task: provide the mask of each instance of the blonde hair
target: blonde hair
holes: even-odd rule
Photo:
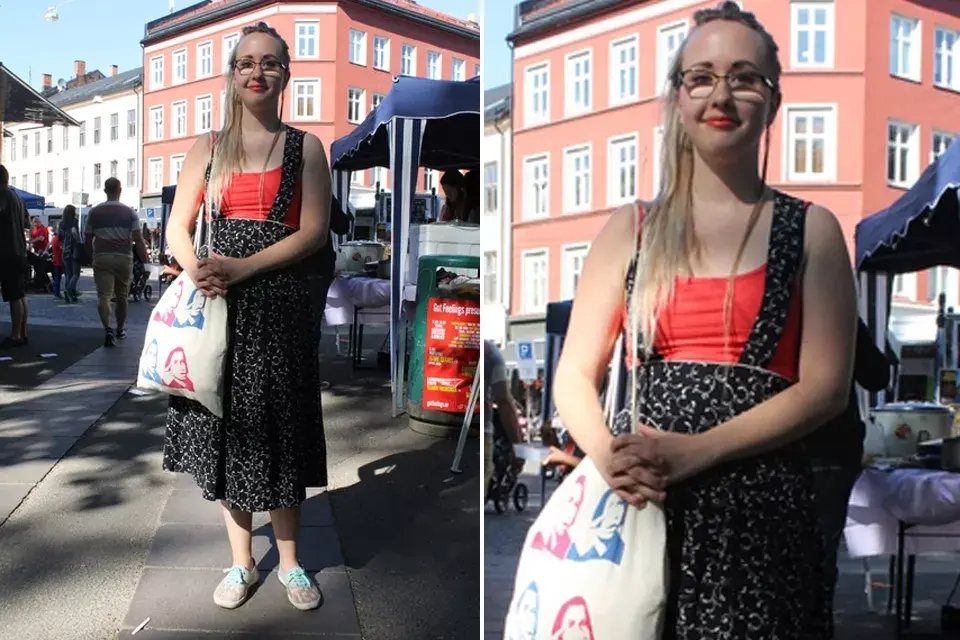
[[[243,107],[233,77],[240,42],[250,34],[261,33],[269,35],[276,39],[281,45],[280,61],[286,69],[282,83],[280,101],[280,113],[283,113],[284,95],[285,89],[290,77],[289,65],[290,61],[289,47],[277,31],[264,22],[245,27],[242,31],[241,37],[231,54],[225,74],[226,82],[226,91],[224,103],[224,127],[214,141],[212,153],[210,176],[207,187],[207,200],[215,209],[219,209],[225,192],[233,175],[241,171],[245,157],[242,135],[242,126]],[[270,158],[279,138],[282,126],[275,135],[261,172],[259,201],[263,203],[263,189],[264,175]]]

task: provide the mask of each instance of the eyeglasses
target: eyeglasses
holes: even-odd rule
[[[245,58],[235,62],[233,66],[242,76],[250,75],[258,65],[265,76],[281,76],[285,72],[286,68],[279,60],[271,59],[264,59],[259,62],[249,58]]]
[[[771,91],[776,89],[775,83],[757,71],[744,69],[734,71],[727,74],[718,74],[706,69],[688,69],[679,73],[676,80],[677,88],[682,85],[687,91],[689,96],[694,99],[706,99],[712,95],[721,79],[725,80],[734,98],[753,100],[764,97],[765,88]]]

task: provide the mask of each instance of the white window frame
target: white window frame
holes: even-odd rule
[[[170,135],[171,139],[176,138],[184,137],[188,135],[188,107],[187,100],[179,100],[171,103],[171,131]],[[178,126],[178,109],[182,107],[183,116],[182,129]]]
[[[931,135],[931,141],[930,162],[934,161],[945,152],[947,148],[957,140],[957,134],[941,130],[934,130]]]
[[[295,59],[302,60],[315,60],[320,58],[319,45],[320,23],[318,20],[294,20],[295,43],[294,52]],[[301,43],[312,44],[313,53],[301,53]],[[313,33],[301,33],[301,28],[313,28]]]
[[[523,158],[523,195],[522,220],[529,220],[543,219],[550,216],[550,180],[551,176],[550,161],[550,153],[546,153],[532,154]],[[542,191],[543,211],[539,211],[537,206],[539,202],[535,188],[533,173],[535,169],[533,165],[542,163],[546,168],[546,175]]]
[[[197,79],[211,77],[214,75],[213,50],[213,40],[207,40],[196,45],[197,66],[196,75]]]
[[[367,66],[367,32],[356,29],[350,29],[348,43],[349,47],[348,52],[349,63],[361,66]],[[359,35],[359,40],[355,42],[355,35]]]
[[[150,88],[152,91],[164,88],[164,56],[161,55],[150,57]]]
[[[960,31],[939,26],[935,28],[933,41],[934,51],[934,72],[933,77],[935,86],[960,92]],[[948,37],[953,39],[953,45],[945,44]],[[938,67],[941,71],[941,79],[937,79],[936,74]],[[942,35],[943,43],[940,47],[937,41]]]
[[[550,255],[549,248],[528,249],[521,252],[521,283],[522,287],[521,298],[522,314],[527,315],[532,315],[545,313],[549,298]],[[531,289],[528,274],[528,259],[539,259],[543,260],[543,300],[541,305],[537,305]]]
[[[786,182],[805,183],[827,183],[836,182],[837,176],[839,146],[838,107],[837,103],[792,103],[783,106],[784,119],[783,136],[782,180]],[[825,119],[824,144],[824,171],[818,174],[812,173],[799,173],[795,171],[794,118],[800,115],[823,115]],[[808,146],[808,160],[813,161]],[[809,130],[804,136],[810,137],[813,133]]]
[[[920,129],[919,125],[891,119],[887,123],[885,134],[885,147],[886,151],[884,171],[887,184],[893,187],[909,189],[919,176],[919,151]],[[900,144],[900,132],[904,129],[910,130],[910,138],[906,145],[907,159],[906,180],[889,179],[889,155],[891,142],[889,138],[889,129],[893,126],[898,128],[896,144],[895,167],[898,176],[901,172],[902,167],[900,162],[902,146]]]
[[[164,140],[165,131],[164,112],[164,105],[158,105],[150,108],[149,112],[150,116],[148,134],[148,138],[150,142]]]
[[[892,293],[893,296],[907,299],[911,301],[917,301],[917,274],[915,273],[907,273],[899,274],[893,278]]]
[[[570,300],[575,297],[577,282],[582,275],[583,270],[583,266],[588,256],[591,244],[588,242],[577,242],[563,245],[561,252],[561,300]],[[580,258],[580,271],[573,271],[576,258]]]
[[[689,23],[687,19],[673,22],[659,26],[657,30],[656,53],[655,95],[663,95],[666,88],[667,79],[673,59],[673,55],[679,49],[689,32]],[[666,52],[665,47],[667,39],[676,32],[684,32],[674,52]]]
[[[595,164],[593,158],[593,143],[584,143],[569,146],[563,149],[563,175],[562,179],[563,189],[563,214],[586,212],[592,210],[593,194],[593,169]],[[573,166],[575,161],[574,154],[579,155],[585,154],[587,159],[586,192],[586,201],[578,204],[574,202],[576,188],[580,177]]]
[[[185,158],[185,154],[176,154],[169,157],[169,184],[176,185],[178,182],[179,175],[182,171],[183,165]],[[179,162],[179,168],[176,167]]]
[[[835,17],[835,5],[834,0],[807,0],[803,1],[794,1],[790,3],[791,12],[790,17],[790,67],[800,69],[822,69],[833,68],[835,63],[836,24]],[[808,46],[812,57],[815,51],[815,34],[822,29],[825,33],[824,60],[820,62],[813,60],[800,60],[799,37],[801,30],[808,31]],[[802,29],[798,22],[801,10],[807,10],[812,19],[814,11],[824,10],[826,24],[821,28],[813,24],[805,25]]]
[[[662,161],[663,145],[665,130],[664,126],[657,126],[653,128],[652,159],[652,180],[651,199],[658,197],[662,175]]]
[[[125,163],[126,167],[126,186],[132,188],[136,186],[137,176],[136,158],[128,158]]]
[[[235,49],[239,41],[240,35],[237,31],[223,36],[222,41],[222,53],[224,73],[225,73],[229,70],[228,68],[230,57]]]
[[[499,160],[494,160],[483,163],[483,183],[482,187],[483,191],[483,213],[493,215],[499,213],[501,192],[500,185],[501,181],[500,166]],[[493,181],[491,184],[487,179],[490,174],[490,170],[492,170]],[[493,199],[493,207],[488,206]]]
[[[291,111],[290,116],[291,120],[298,121],[319,121],[321,117],[321,78],[297,78],[291,81],[290,106]],[[310,86],[314,87],[313,99],[314,105],[314,115],[302,115],[298,114],[298,102],[300,98],[297,92],[301,86],[305,87]]]
[[[442,79],[443,56],[441,52],[430,50],[428,50],[426,60],[426,78],[431,79],[438,80]]]
[[[186,83],[188,80],[188,52],[186,48],[182,48],[172,52],[171,56],[172,76],[172,81],[171,85],[178,85]],[[183,73],[182,78],[178,77],[178,70],[182,68]],[[182,67],[178,63],[178,56],[182,56]]]
[[[373,93],[371,99],[371,111],[376,109],[382,102],[385,98],[385,94]]]
[[[62,168],[61,172],[62,188],[62,193],[66,194],[70,192],[69,168]],[[11,182],[14,179],[11,175]]]
[[[377,35],[374,37],[373,58],[373,68],[375,69],[390,72],[390,38],[382,35]]]
[[[414,77],[417,75],[417,47],[414,45],[403,43],[401,46],[401,62],[400,75],[404,75]],[[409,73],[405,72],[404,68],[407,62],[406,52],[410,52],[409,60],[410,64]]]
[[[451,79],[454,81],[465,81],[466,77],[466,61],[462,59],[454,57],[451,62]]]
[[[549,61],[543,61],[524,67],[524,127],[528,127],[549,122],[550,118],[550,92],[551,66]],[[533,90],[533,75],[543,73],[543,85],[537,89],[536,94]],[[537,99],[539,94],[543,94],[543,108],[541,113],[535,110]]]
[[[194,131],[196,135],[207,133],[213,129],[213,105],[212,94],[198,96],[195,100],[195,114]],[[207,124],[205,125],[203,121],[203,112],[202,107],[205,103],[207,106]]]
[[[348,122],[356,124],[362,122],[367,113],[365,108],[366,100],[366,90],[359,87],[348,87],[348,103],[347,118]],[[351,116],[351,108],[354,103],[353,96],[359,94],[358,99],[356,103],[358,106],[355,118]]]
[[[593,48],[589,48],[569,53],[565,57],[565,65],[564,100],[565,106],[564,113],[565,117],[571,117],[591,112],[593,108],[593,102],[592,97],[594,84],[593,79]],[[586,65],[586,76],[574,77],[578,66],[585,61]],[[578,85],[581,90],[581,102],[576,102],[576,92]]]
[[[889,58],[890,66],[889,71],[891,76],[905,79],[920,83],[922,76],[922,60],[923,54],[922,31],[922,23],[919,19],[892,12],[889,22]],[[907,70],[903,70],[901,39],[894,34],[894,27],[900,22],[911,23],[913,27],[909,41],[910,53]],[[894,56],[896,52],[896,69],[894,65]]]
[[[639,100],[639,34],[632,34],[628,36],[612,40],[610,44],[610,55],[609,102],[611,106],[618,106]],[[633,92],[620,92],[620,76],[625,67],[628,79],[632,74]],[[620,49],[633,49],[633,60],[622,64],[619,58]]]
[[[499,269],[499,253],[497,249],[484,251],[483,258],[483,298],[485,304],[496,304],[500,303],[501,299],[498,283]]]
[[[148,192],[154,193],[162,191],[163,185],[163,157],[155,157],[148,160]],[[159,167],[159,172],[156,171],[155,167]],[[159,182],[159,187],[155,184]]]
[[[607,141],[607,206],[612,207],[631,203],[637,200],[639,192],[640,170],[640,155],[639,132],[629,132],[609,137]],[[634,151],[633,166],[633,193],[624,196],[619,193],[621,184],[620,177],[624,166],[619,164],[618,152],[621,147],[627,145],[632,142]]]

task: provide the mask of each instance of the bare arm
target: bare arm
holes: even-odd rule
[[[802,291],[803,307],[798,382],[788,389],[737,417],[698,436],[705,451],[712,451],[716,462],[745,458],[776,449],[799,439],[843,412],[849,399],[857,319],[853,272],[842,230],[834,215],[825,209],[813,205],[808,212],[806,228],[806,253],[802,274]]]
[[[192,279],[196,280],[197,268],[197,257],[193,247],[192,235],[196,222],[197,214],[202,202],[206,168],[211,152],[211,136],[201,136],[193,145],[186,156],[178,181],[176,193],[166,230],[166,242],[169,249],[183,269]]]

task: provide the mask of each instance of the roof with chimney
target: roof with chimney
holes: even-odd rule
[[[51,103],[60,107],[86,102],[92,100],[97,96],[106,97],[112,95],[125,92],[142,85],[143,73],[143,68],[139,67],[113,76],[104,76],[99,71],[93,72],[99,74],[101,79],[77,86],[70,87],[68,83],[67,88],[59,91],[57,86],[51,87],[52,91],[45,89],[44,94]]]
[[[184,32],[223,20],[265,6],[277,4],[277,0],[203,0],[203,1],[149,22],[145,26],[145,32],[141,45],[146,46],[179,35]],[[379,10],[479,41],[480,34],[479,25],[474,22],[448,15],[442,12],[422,6],[413,0],[340,0],[343,5],[347,3]],[[280,4],[296,4],[291,2],[285,2],[281,0]]]

